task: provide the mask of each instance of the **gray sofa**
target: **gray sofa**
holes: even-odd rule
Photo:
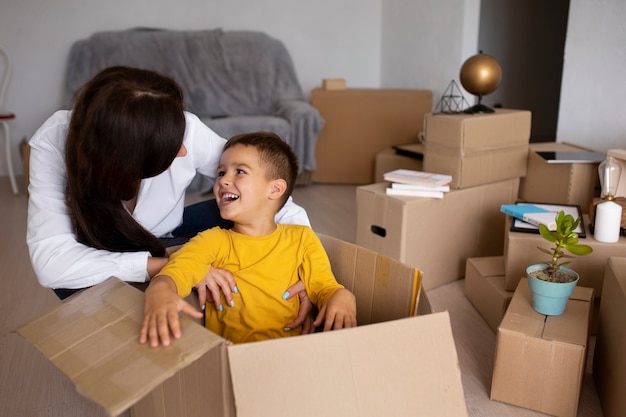
[[[261,32],[249,31],[225,31],[220,29],[192,31],[176,31],[160,29],[137,28],[127,30],[98,32],[73,44],[69,57],[65,82],[65,105],[70,106],[75,91],[100,70],[113,65],[124,65],[154,70],[171,76],[181,84],[186,94],[186,109],[196,114],[210,127],[225,138],[241,133],[262,130],[275,132],[291,145],[299,159],[301,172],[299,184],[307,183],[311,172],[315,170],[315,144],[324,122],[317,110],[306,101],[289,54],[283,43]],[[191,192],[208,192],[208,187],[199,176],[192,185]]]

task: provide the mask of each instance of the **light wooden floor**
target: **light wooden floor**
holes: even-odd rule
[[[30,265],[25,242],[27,199],[24,193],[13,197],[7,178],[0,177],[0,213],[2,237],[0,248],[0,417],[68,417],[105,416],[102,411],[79,395],[65,377],[17,334],[12,330],[60,303],[51,291],[39,286]],[[519,417],[540,416],[544,414],[489,400],[489,394],[495,342],[495,335],[464,296],[462,279],[428,291],[428,296],[436,311],[448,310],[451,317],[469,416],[494,417]],[[295,189],[294,199],[307,210],[313,226],[317,231],[351,242],[355,242],[356,232],[355,186],[314,185]],[[590,372],[585,377],[578,417],[602,417],[602,413]]]

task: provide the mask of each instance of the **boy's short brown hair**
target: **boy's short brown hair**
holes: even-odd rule
[[[276,134],[271,132],[260,131],[242,134],[234,136],[228,140],[224,146],[224,151],[236,145],[252,146],[258,151],[261,162],[265,165],[267,178],[268,180],[283,179],[287,182],[287,187],[282,199],[281,208],[292,193],[294,189],[299,167],[297,158],[291,147]]]

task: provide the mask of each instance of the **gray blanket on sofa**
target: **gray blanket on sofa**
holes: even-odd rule
[[[260,32],[211,30],[189,31],[176,31],[140,28],[121,31],[98,32],[86,39],[78,41],[72,46],[67,67],[65,90],[65,104],[70,106],[74,92],[100,70],[113,65],[125,65],[154,70],[169,75],[178,81],[185,91],[186,99],[186,109],[196,114],[211,127],[211,120],[220,121],[231,116],[234,121],[246,116],[280,117],[288,120],[288,132],[283,134],[284,138],[294,149],[300,161],[301,169],[313,171],[315,167],[315,143],[324,121],[315,109],[307,103],[298,81],[290,55],[282,43]]]

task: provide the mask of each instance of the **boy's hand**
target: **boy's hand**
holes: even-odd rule
[[[204,280],[199,283],[196,287],[200,306],[204,309],[205,303],[211,301],[219,312],[221,301],[220,292],[223,292],[225,300],[228,306],[233,306],[234,304],[232,293],[237,293],[238,291],[234,278],[231,272],[227,270],[218,268],[212,266]]]
[[[339,289],[331,296],[327,302],[321,309],[313,325],[316,327],[324,323],[323,331],[334,330],[345,328],[357,327],[356,312],[356,300],[354,295],[348,289]]]
[[[169,277],[163,276],[158,276],[153,279],[145,292],[144,320],[141,328],[139,342],[142,343],[150,342],[150,347],[156,347],[160,344],[167,347],[170,343],[170,333],[176,339],[180,338],[182,334],[180,327],[178,312],[183,312],[195,318],[202,318],[202,313],[198,311],[191,305],[178,296],[174,282]]]

